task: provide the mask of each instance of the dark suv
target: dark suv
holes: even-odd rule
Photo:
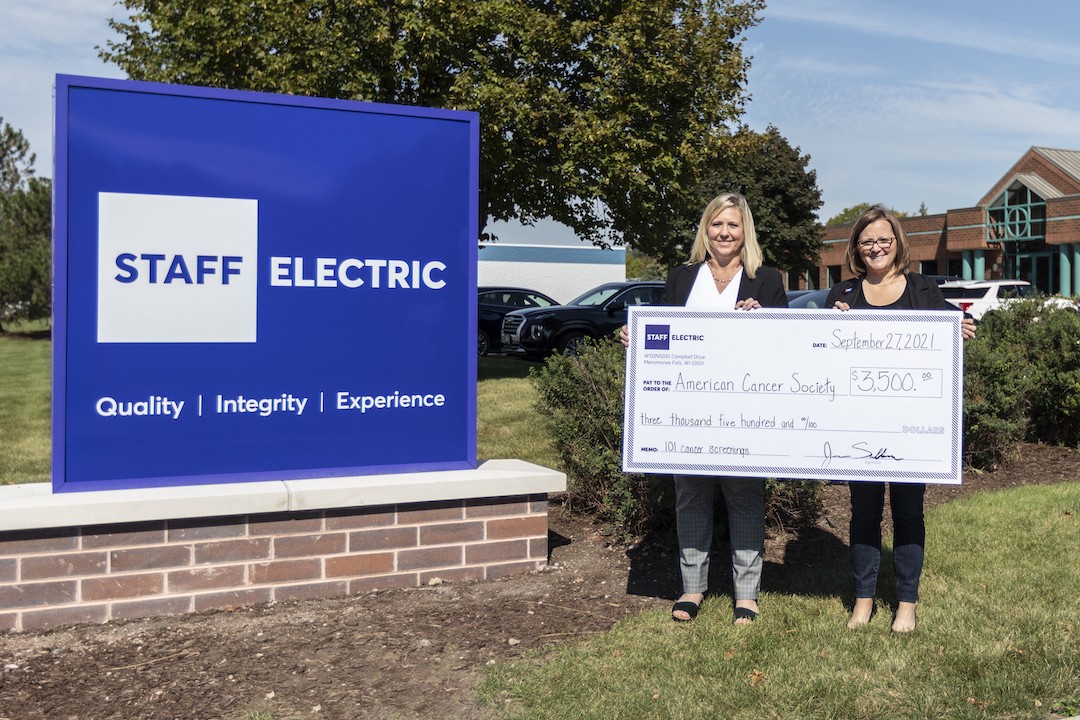
[[[555,300],[537,291],[514,287],[495,287],[487,286],[478,288],[478,356],[482,357],[491,352],[501,351],[500,339],[502,320],[507,313],[519,309],[549,307],[559,305]]]
[[[508,313],[503,319],[502,332],[502,348],[507,355],[530,359],[540,359],[555,351],[575,353],[585,338],[601,338],[612,334],[627,322],[627,306],[659,304],[664,292],[664,283],[659,281],[629,281],[604,284],[587,292],[563,306],[519,310]]]

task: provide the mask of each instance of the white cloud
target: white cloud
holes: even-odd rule
[[[37,157],[36,170],[43,176],[52,176],[53,122],[53,92],[56,74],[66,74],[116,78],[125,76],[116,66],[106,64],[98,57],[96,48],[117,37],[107,25],[109,18],[128,16],[125,10],[113,0],[4,0],[0,5],[0,116],[7,123],[23,132]]]
[[[1080,46],[1072,42],[1059,42],[1047,36],[1047,29],[1064,22],[1061,27],[1075,28],[1080,20],[1080,9],[1073,3],[1042,3],[1035,6],[1036,12],[1017,13],[1015,5],[1002,12],[986,3],[954,3],[952,16],[929,12],[915,3],[877,4],[842,2],[835,0],[774,0],[767,6],[766,17],[805,23],[829,25],[855,32],[945,45],[1071,66],[1080,65]],[[946,10],[948,6],[935,5]]]

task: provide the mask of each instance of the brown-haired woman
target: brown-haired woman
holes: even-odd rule
[[[865,211],[854,224],[846,249],[846,265],[855,277],[832,286],[824,306],[842,309],[928,309],[957,310],[947,303],[936,283],[921,274],[910,272],[910,251],[907,237],[897,217],[883,206],[874,206]],[[889,493],[894,532],[893,555],[898,604],[892,625],[895,632],[909,632],[916,628],[916,607],[924,556],[925,524],[923,512],[925,484],[890,482]],[[850,543],[855,599],[848,627],[854,629],[869,622],[873,613],[880,559],[881,529],[886,484],[882,482],[854,481],[849,483],[851,499]],[[965,339],[975,336],[975,322],[967,317],[962,321],[961,334]]]

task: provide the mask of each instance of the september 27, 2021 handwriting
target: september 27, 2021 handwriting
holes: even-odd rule
[[[961,475],[963,349],[960,337],[961,313],[944,311],[861,311],[760,309],[749,312],[632,306],[628,319],[631,341],[627,356],[623,467],[626,472],[772,477],[783,479],[875,480],[959,484]]]

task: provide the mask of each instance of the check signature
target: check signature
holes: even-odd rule
[[[888,448],[881,448],[876,450],[872,450],[863,442],[854,443],[850,448],[858,454],[837,454],[833,453],[830,442],[826,441],[823,448],[823,459],[822,467],[828,467],[833,458],[854,459],[864,460],[862,459],[875,460],[888,459],[899,461],[904,459],[888,453]]]

